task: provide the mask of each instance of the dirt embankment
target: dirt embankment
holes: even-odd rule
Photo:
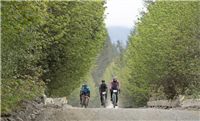
[[[46,95],[42,95],[38,97],[30,100],[22,100],[17,104],[17,108],[11,113],[6,115],[1,115],[1,121],[31,121],[36,120],[41,121],[44,119],[36,119],[42,112],[43,111],[50,108],[54,110],[66,108],[72,108],[72,106],[67,104],[67,100],[63,98],[56,98],[54,99],[50,98],[46,98]]]

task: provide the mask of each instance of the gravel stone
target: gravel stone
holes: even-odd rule
[[[36,115],[35,117],[35,114],[32,114],[30,115],[31,119],[35,119]]]
[[[7,120],[10,121],[17,121],[13,118],[15,117],[8,117]]]
[[[17,116],[16,121],[23,121],[21,118]]]

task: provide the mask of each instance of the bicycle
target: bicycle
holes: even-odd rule
[[[116,103],[116,94],[118,90],[113,90],[112,101],[113,106],[115,109]]]
[[[81,106],[82,108],[84,104],[85,108],[87,108],[88,104],[88,96],[86,94],[84,97],[84,100],[82,100],[82,104]]]
[[[106,92],[102,92],[102,102],[105,109],[106,106],[106,99],[105,98]]]

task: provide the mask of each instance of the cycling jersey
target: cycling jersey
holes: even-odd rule
[[[107,90],[107,84],[100,84],[99,87],[99,92],[103,92]]]
[[[86,93],[90,92],[90,88],[88,86],[86,89],[83,87],[81,88],[84,93]]]
[[[116,89],[114,90],[120,89],[120,83],[117,79],[116,82],[112,81],[111,81],[110,85],[110,89]]]

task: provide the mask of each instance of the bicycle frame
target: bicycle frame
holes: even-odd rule
[[[82,101],[82,108],[84,104],[86,109],[87,108],[88,102],[87,103],[88,97],[89,96],[84,95],[84,97]]]
[[[103,105],[105,109],[106,106],[105,105],[106,101],[105,103],[105,98],[106,92],[102,92]]]
[[[116,96],[117,90],[113,90],[112,101],[114,109],[116,105]]]

